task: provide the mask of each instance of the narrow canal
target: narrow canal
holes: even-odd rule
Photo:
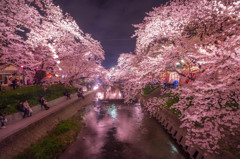
[[[60,158],[61,159],[185,159],[186,157],[170,137],[155,119],[149,117],[148,113],[144,111],[140,104],[135,104],[127,105],[120,102],[110,102],[106,101],[101,103],[97,102],[93,104],[86,106],[79,111],[82,115],[84,119],[84,126],[75,143],[68,148]]]

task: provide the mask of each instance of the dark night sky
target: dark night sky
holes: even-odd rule
[[[92,35],[93,38],[101,42],[102,45],[105,52],[105,60],[102,64],[105,68],[109,68],[115,66],[120,53],[134,52],[135,47],[136,43],[136,39],[131,37],[134,33],[134,28],[131,24],[137,24],[142,22],[144,17],[146,16],[145,12],[148,12],[152,10],[152,7],[157,7],[161,5],[161,4],[165,4],[167,0],[54,0],[55,3],[61,7],[64,12],[68,12],[75,20],[83,31]]]

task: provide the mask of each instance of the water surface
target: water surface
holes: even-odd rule
[[[83,108],[80,112],[83,116],[85,125],[79,135],[75,143],[68,148],[60,158],[61,159],[185,159],[184,155],[178,148],[174,142],[155,119],[149,117],[147,112],[143,111],[142,107],[138,104],[126,105],[118,102],[112,103],[105,102],[101,104],[97,102],[95,104],[89,105]]]

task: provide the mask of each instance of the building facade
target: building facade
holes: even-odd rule
[[[23,75],[18,75],[17,73],[19,69],[18,67],[12,65],[8,65],[5,64],[1,65],[0,66],[0,82],[3,86],[7,86],[12,83],[12,80],[16,79],[18,80],[18,84],[22,84],[24,83],[24,79]]]

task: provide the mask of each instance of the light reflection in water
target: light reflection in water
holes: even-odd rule
[[[145,113],[139,103],[128,105],[113,103],[103,104],[100,101],[98,105],[90,105],[85,108],[83,112],[84,122],[86,126],[84,127],[78,137],[78,140],[71,146],[65,152],[59,159],[69,159],[67,158],[76,159],[80,158],[99,159],[104,159],[108,158],[121,159],[127,158],[134,159],[178,159],[184,159],[172,142],[168,140],[168,135],[161,129],[158,123],[157,123]]]
[[[170,143],[172,150],[173,150],[172,153],[178,153],[178,151],[176,147],[172,144]]]
[[[114,103],[113,105],[112,105],[109,107],[108,107],[107,111],[109,115],[111,115],[112,118],[117,119],[117,109]]]

